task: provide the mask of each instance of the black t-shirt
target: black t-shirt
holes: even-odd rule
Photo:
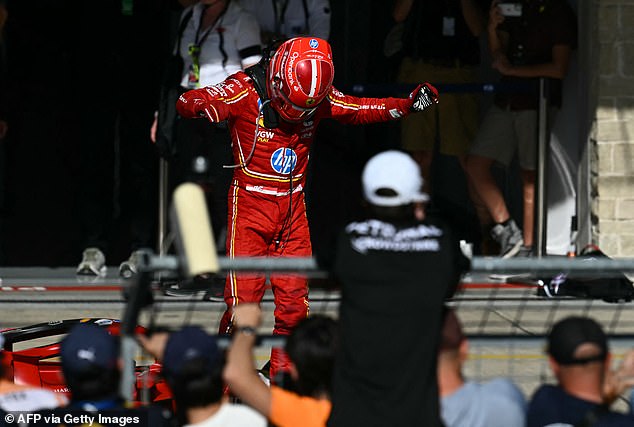
[[[507,18],[499,29],[509,34],[509,43],[507,54],[509,61],[514,65],[528,65],[548,63],[552,61],[552,48],[557,45],[567,45],[574,49],[577,45],[577,30],[575,14],[566,0],[543,0],[539,1],[524,2],[521,18]],[[496,105],[503,107],[509,107],[514,110],[534,109],[538,108],[539,97],[536,91],[530,93],[514,94],[502,92],[496,95]],[[562,100],[562,79],[550,79],[549,80],[549,104],[560,108]],[[502,76],[501,81],[510,83],[517,82],[534,82],[536,86],[539,79]]]
[[[527,415],[527,423],[526,427],[543,427],[552,425],[556,425],[562,427],[580,425],[589,412],[594,410],[598,421],[591,426],[596,427],[629,427],[634,426],[634,416],[613,412],[605,412],[597,411],[598,405],[594,403],[577,398],[567,393],[560,387],[552,385],[541,385],[533,396],[529,404]]]
[[[469,265],[449,229],[439,221],[429,220],[421,223],[393,224],[377,220],[350,223],[339,238],[334,270],[342,285],[342,300],[340,308],[341,346],[336,365],[330,426],[408,426],[416,425],[441,426],[436,378],[436,361],[442,310],[445,299],[453,293],[461,274]]]

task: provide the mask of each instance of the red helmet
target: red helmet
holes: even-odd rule
[[[331,48],[328,42],[322,39],[311,37],[297,37],[284,42],[276,51],[269,64],[267,83],[267,89],[273,107],[285,121],[298,122],[306,120],[316,109],[319,103],[323,101],[330,91],[334,75],[334,69]]]

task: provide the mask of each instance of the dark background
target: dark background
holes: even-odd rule
[[[121,5],[115,0],[34,0],[30,1],[8,0],[9,16],[5,42],[8,62],[9,135],[1,143],[6,155],[6,166],[0,170],[6,198],[0,207],[0,266],[35,265],[55,266],[76,265],[80,260],[82,250],[77,212],[82,201],[78,193],[81,112],[97,108],[102,100],[107,98],[112,85],[122,84],[142,102],[158,92],[162,61],[170,50],[169,34],[178,11],[173,2],[166,0],[145,0],[153,7],[142,9],[143,0],[135,0],[135,11],[144,11],[146,19],[137,21],[146,28],[127,29],[105,12],[112,4]],[[345,126],[326,121],[321,126],[312,152],[307,197],[315,253],[328,252],[339,226],[360,214],[360,173],[364,163],[374,153],[399,146],[399,123],[362,126]],[[390,0],[332,0],[331,42],[333,47],[335,67],[335,86],[344,92],[356,94],[353,90],[356,84],[392,83],[399,58],[386,59],[383,54],[383,39],[392,25]],[[453,218],[463,235],[468,236],[477,228],[464,186],[462,172],[453,159],[439,157],[435,163],[435,174],[440,174],[434,193],[434,206]],[[129,217],[124,200],[135,197],[119,170],[112,171],[112,191],[102,195],[113,199],[112,223],[107,259],[109,265],[117,264],[129,256]],[[107,71],[94,66],[94,57],[108,58],[107,53],[100,57],[101,49],[126,49],[126,45],[159,60],[131,72],[124,82],[113,82]],[[116,144],[113,140],[112,156],[117,159]],[[147,192],[157,192],[157,181]],[[406,96],[393,90],[389,96]],[[363,95],[377,95],[370,90]]]

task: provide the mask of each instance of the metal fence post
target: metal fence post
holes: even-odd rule
[[[160,158],[159,163],[159,188],[158,211],[158,223],[157,244],[158,254],[161,256],[165,255],[167,250],[166,246],[167,226],[168,189],[168,175],[169,165],[167,160]]]
[[[534,253],[538,258],[546,255],[547,241],[547,178],[550,144],[550,138],[548,126],[548,78],[540,78],[539,89],[538,124],[537,164],[535,190],[534,221],[534,238],[535,240]]]

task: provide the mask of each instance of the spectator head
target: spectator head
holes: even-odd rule
[[[331,318],[321,315],[313,315],[303,320],[295,327],[286,341],[285,349],[291,362],[290,374],[294,382],[294,389],[301,395],[317,397],[323,394],[331,395],[331,379],[333,372],[335,358],[338,346],[338,330],[336,322]]]
[[[179,412],[192,408],[203,407],[220,401],[223,395],[223,388],[222,371],[224,364],[224,357],[218,346],[215,338],[207,333],[201,328],[193,326],[187,326],[176,332],[170,334],[163,354],[163,374],[174,395],[175,402]]]
[[[570,316],[556,323],[552,328],[548,337],[548,353],[558,364],[564,366],[579,365],[599,361],[605,361],[608,357],[609,352],[607,338],[601,326],[595,320],[585,317]]]
[[[60,351],[62,370],[73,400],[97,400],[110,397],[117,394],[120,374],[119,355],[119,347],[118,340],[109,334],[106,329],[93,324],[80,324],[73,327],[65,338],[61,341]]]
[[[607,339],[600,325],[591,318],[572,316],[557,322],[552,328],[548,337],[547,349],[551,368],[561,387],[571,395],[583,397],[594,396],[594,400],[601,401],[602,386],[610,367],[610,358]]]
[[[408,154],[395,150],[388,150],[374,156],[366,163],[362,176],[362,181],[364,197],[378,216],[398,218],[411,216],[412,210],[412,205],[429,201],[429,196],[422,191],[423,185],[423,179],[418,165]]]
[[[291,122],[301,122],[306,120],[316,111],[317,107],[327,96],[330,92],[334,76],[334,67],[330,44],[325,40],[313,37],[296,37],[286,41],[279,46],[271,58],[268,69],[267,84],[267,90],[273,107],[284,121]]]

